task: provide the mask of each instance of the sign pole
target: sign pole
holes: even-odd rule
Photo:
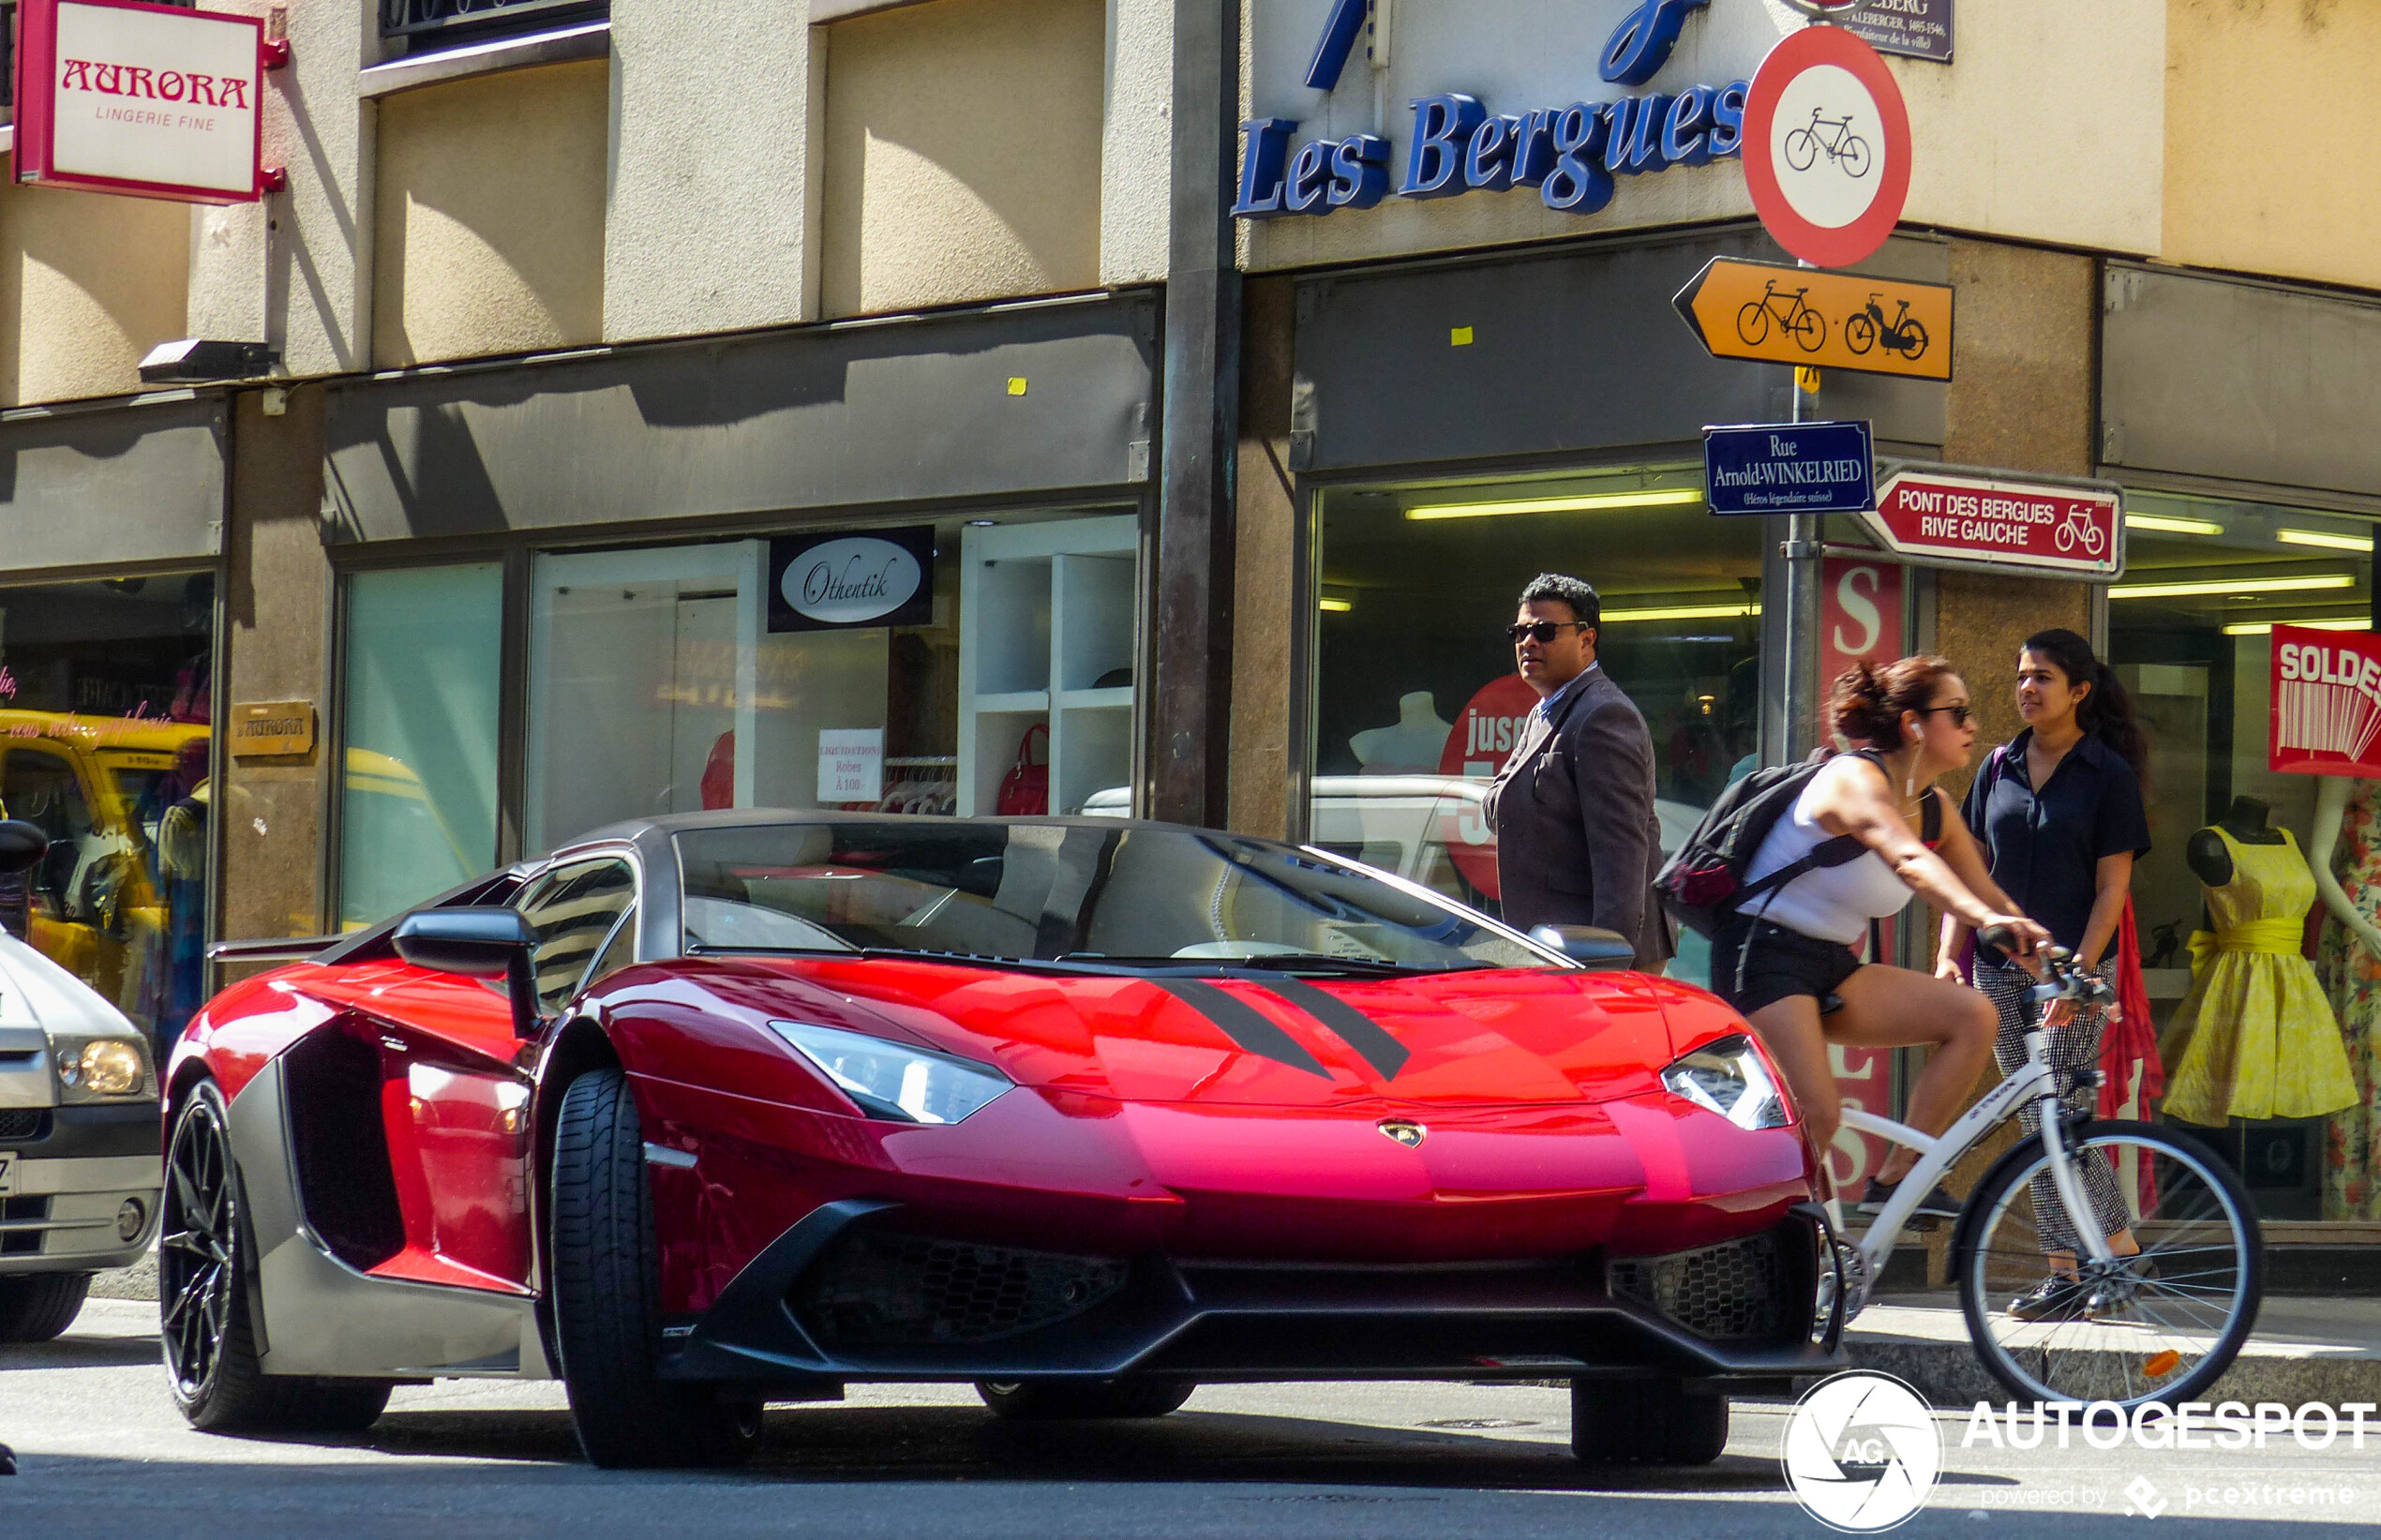
[[[1808,755],[1818,744],[1818,711],[1812,696],[1818,686],[1818,651],[1819,634],[1821,521],[1818,514],[1787,515],[1783,555],[1786,576],[1784,652],[1786,671],[1784,751],[1787,761],[1797,761]],[[1803,389],[1798,368],[1789,367],[1789,422],[1800,425],[1804,415]],[[1807,269],[1814,264],[1801,261],[1797,265]]]

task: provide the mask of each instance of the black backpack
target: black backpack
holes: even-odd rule
[[[1807,872],[1844,864],[1859,858],[1867,846],[1849,832],[1821,841],[1801,858],[1752,882],[1745,874],[1768,835],[1830,758],[1820,757],[1790,765],[1760,769],[1727,787],[1656,876],[1654,889],[1668,913],[1680,924],[1707,937],[1714,935],[1747,902],[1778,890]],[[1922,840],[1931,846],[1940,838],[1941,804],[1939,792],[1927,798],[1922,815]],[[1882,769],[1882,755],[1866,750],[1854,752]]]

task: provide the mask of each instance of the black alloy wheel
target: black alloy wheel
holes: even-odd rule
[[[158,1262],[161,1346],[174,1400],[193,1427],[215,1432],[326,1432],[360,1430],[378,1419],[392,1386],[385,1381],[266,1375],[261,1364],[249,1318],[248,1259],[251,1249],[238,1170],[232,1152],[227,1109],[218,1087],[208,1079],[187,1092],[177,1114],[169,1145]]]

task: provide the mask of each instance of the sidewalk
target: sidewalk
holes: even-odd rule
[[[2228,1373],[2198,1399],[2279,1402],[2294,1406],[2309,1401],[2381,1403],[2381,1298],[2267,1298],[2254,1329]],[[1909,1383],[1938,1407],[1970,1405],[1977,1400],[2006,1401],[2010,1393],[1990,1377],[1976,1357],[1954,1293],[1882,1294],[1864,1311],[1847,1334],[1846,1346],[1854,1366],[1893,1374]]]

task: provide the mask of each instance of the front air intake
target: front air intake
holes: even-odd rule
[[[978,1343],[1011,1336],[1077,1316],[1116,1293],[1126,1280],[1129,1266],[1122,1260],[987,1246],[894,1233],[864,1232],[848,1235],[794,1285],[791,1302],[799,1318],[823,1347],[847,1348]]]
[[[1763,1341],[1776,1338],[1785,1330],[1787,1271],[1775,1233],[1765,1233],[1720,1244],[1658,1257],[1614,1260],[1609,1268],[1610,1291],[1617,1297],[1637,1303],[1698,1337],[1713,1342]]]

